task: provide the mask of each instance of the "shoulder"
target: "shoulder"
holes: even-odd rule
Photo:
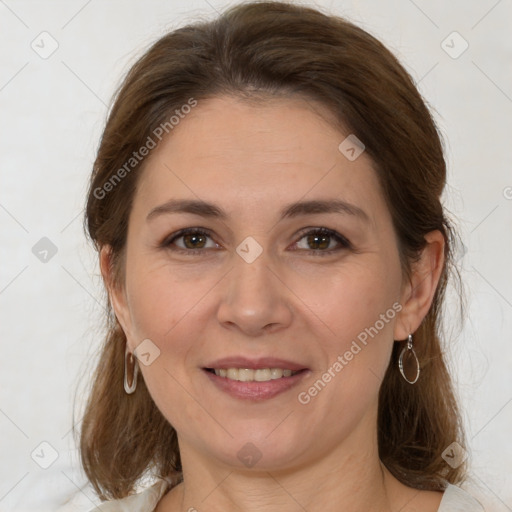
[[[448,483],[443,495],[438,512],[485,512],[483,506],[472,496],[468,492],[457,486]]]
[[[168,489],[169,483],[165,480],[159,480],[152,485],[139,493],[128,496],[122,499],[102,502],[89,512],[153,512],[159,501]]]

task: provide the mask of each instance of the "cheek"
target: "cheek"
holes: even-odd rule
[[[201,314],[201,299],[212,285],[205,275],[200,279],[174,272],[174,276],[165,266],[152,267],[150,262],[145,262],[140,267],[132,266],[132,279],[127,282],[135,346],[145,339],[150,339],[156,346],[158,355],[148,366],[138,364],[149,392],[158,408],[173,426],[179,430],[185,428],[190,420],[202,424],[205,420],[196,404],[184,390],[190,390],[189,380],[192,373],[199,370],[188,365],[189,356],[197,347],[193,342],[201,339],[201,333],[204,329],[204,318],[197,317]],[[184,417],[186,421],[182,424]]]
[[[293,292],[302,298],[312,313],[317,317],[319,328],[323,325],[325,334],[324,338],[329,345],[336,346],[341,349],[362,334],[359,339],[364,339],[364,335],[370,327],[375,338],[374,326],[383,338],[389,338],[397,311],[392,306],[399,298],[399,278],[397,272],[384,264],[353,265],[342,268],[335,272],[331,271],[297,282]]]
[[[309,401],[314,409],[323,410],[325,414],[338,418],[340,414],[347,421],[346,411],[351,410],[354,421],[374,401],[389,362],[393,345],[393,325],[401,306],[398,302],[399,296],[399,269],[382,264],[359,267],[353,266],[348,270],[331,275],[328,279],[317,281],[316,291],[323,287],[322,300],[315,301],[312,310],[322,321],[319,325],[319,333],[323,332],[323,348],[326,354],[325,366],[316,370],[308,384],[312,387],[303,388],[302,403]],[[333,407],[332,403],[337,403],[340,407]]]
[[[207,274],[197,275],[193,272],[177,271],[164,264],[154,264],[150,261],[141,261],[140,264],[133,265],[131,279],[127,281],[127,288],[129,295],[130,311],[133,327],[137,337],[141,339],[150,338],[162,348],[172,340],[173,350],[179,349],[180,336],[176,334],[186,326],[193,331],[197,323],[191,323],[190,319],[205,294],[214,283],[214,278],[210,279]]]

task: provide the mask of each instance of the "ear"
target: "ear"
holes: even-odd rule
[[[394,340],[403,340],[417,330],[430,309],[445,262],[444,252],[445,242],[444,236],[438,229],[425,235],[426,244],[418,260],[412,264],[410,280],[406,282],[402,288],[401,299],[402,308],[395,323],[394,334]]]
[[[116,282],[112,262],[112,249],[110,245],[105,245],[101,248],[99,257],[100,261],[100,267],[103,279],[108,292],[109,297],[114,313],[128,340],[132,339],[132,325],[130,313],[124,285],[121,283]]]

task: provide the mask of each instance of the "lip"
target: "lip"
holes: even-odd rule
[[[253,381],[249,382],[245,382],[229,379],[225,377],[218,376],[214,373],[210,372],[203,368],[203,372],[218,389],[234,398],[255,401],[262,401],[270,399],[298,385],[303,378],[310,373],[308,369],[304,369],[298,373],[289,377],[285,377],[263,382]],[[244,366],[235,366],[230,367],[240,368]],[[277,369],[280,366],[272,366]],[[268,366],[263,366],[263,368],[268,368]]]
[[[203,372],[218,389],[234,398],[255,401],[261,401],[270,399],[288,390],[297,385],[304,377],[310,373],[308,368],[299,363],[283,359],[268,357],[250,359],[245,357],[235,356],[220,359],[210,362],[203,368]],[[209,372],[208,369],[228,369],[231,368],[238,368],[257,369],[272,368],[287,369],[299,372],[289,377],[284,377],[264,382],[255,381],[249,382],[238,381],[215,375],[215,373]]]
[[[308,368],[299,363],[282,359],[268,357],[251,359],[249,358],[236,356],[238,357],[229,357],[216,360],[204,366],[204,368],[219,369],[239,368],[256,369],[272,368],[287,369],[294,371],[307,370]]]

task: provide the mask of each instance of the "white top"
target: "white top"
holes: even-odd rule
[[[154,512],[159,501],[163,496],[167,488],[168,484],[165,480],[160,480],[141,492],[119,500],[107,501],[100,504],[89,512]],[[464,490],[454,485],[448,484],[437,512],[485,512],[483,506],[473,497]]]

